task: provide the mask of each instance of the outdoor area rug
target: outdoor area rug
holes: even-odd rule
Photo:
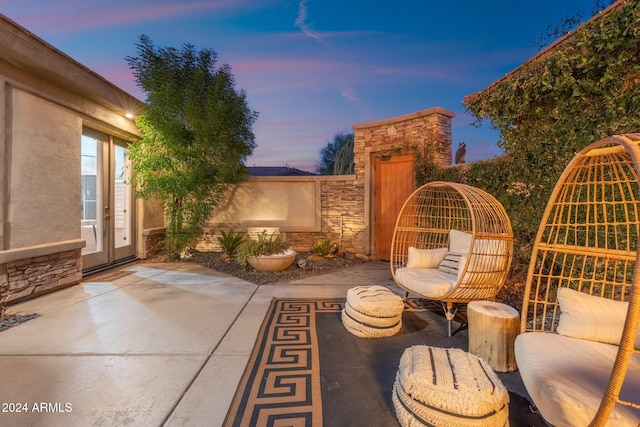
[[[261,328],[253,351],[226,418],[224,426],[356,426],[398,426],[391,398],[394,380],[402,353],[408,347],[419,344],[449,348],[455,347],[467,349],[467,335],[447,337],[446,322],[440,315],[442,309],[439,303],[418,299],[408,299],[405,304],[402,330],[395,336],[384,338],[359,338],[348,332],[342,325],[341,312],[345,303],[344,299],[274,299],[271,304]],[[538,415],[531,413],[528,400],[510,391],[510,427],[546,425]]]

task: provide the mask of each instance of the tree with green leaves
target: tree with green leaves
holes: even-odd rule
[[[245,91],[235,89],[234,78],[228,65],[217,66],[217,53],[210,49],[196,50],[192,44],[184,44],[181,49],[155,46],[148,36],[141,35],[137,44],[138,55],[125,57],[138,85],[147,94],[146,108],[135,120],[142,133],[141,139],[133,141],[130,147],[129,156],[133,163],[132,179],[138,188],[138,198],[156,198],[164,204],[167,226],[164,251],[172,258],[178,258],[200,234],[202,227],[230,184],[242,182],[246,176],[244,161],[253,151],[255,144],[252,126],[258,115],[248,107]]]
[[[354,173],[354,133],[348,134],[336,134],[332,142],[330,142],[320,151],[320,159],[316,167],[317,174],[326,175],[345,175]]]

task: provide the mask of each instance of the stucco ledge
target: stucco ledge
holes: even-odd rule
[[[86,244],[85,239],[75,239],[66,241],[51,243],[36,245],[15,249],[0,251],[0,264],[2,264],[14,261],[59,253],[83,248]]]

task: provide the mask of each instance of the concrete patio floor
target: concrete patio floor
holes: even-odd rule
[[[260,326],[273,297],[311,297],[344,298],[348,289],[353,286],[379,284],[401,293],[392,281],[387,262],[372,261],[353,267],[289,282],[260,286],[189,263],[150,264],[138,263],[86,279],[82,284],[13,306],[9,310],[10,314],[39,313],[38,317],[0,333],[0,373],[2,380],[0,391],[0,426],[220,426],[223,421],[254,344]],[[518,373],[499,374],[508,389],[527,396]],[[467,331],[462,331],[452,338],[452,346],[466,345]]]

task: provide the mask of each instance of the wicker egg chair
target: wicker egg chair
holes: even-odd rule
[[[521,334],[516,338],[515,355],[525,386],[543,417],[555,426],[636,426],[640,423],[640,338],[637,334],[640,315],[640,293],[638,289],[638,245],[640,225],[640,195],[638,174],[640,170],[640,133],[609,137],[595,142],[578,153],[563,172],[552,193],[535,240],[526,284],[521,321]]]
[[[390,259],[391,271],[395,282],[406,291],[424,298],[442,302],[448,322],[449,336],[452,335],[451,324],[455,314],[454,304],[465,303],[475,300],[493,300],[503,284],[511,263],[513,251],[513,236],[510,221],[502,205],[492,196],[483,190],[464,184],[448,182],[432,182],[422,186],[409,196],[399,213],[392,239]],[[458,263],[450,270],[452,255]]]

